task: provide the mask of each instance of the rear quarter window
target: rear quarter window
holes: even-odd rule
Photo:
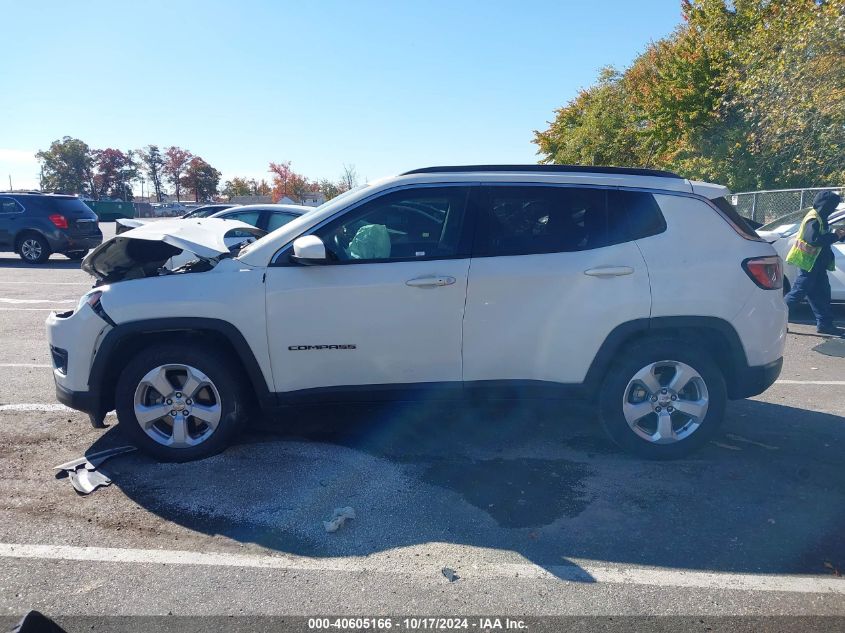
[[[739,213],[733,205],[724,197],[719,197],[710,200],[733,226],[738,233],[744,238],[752,240],[761,240],[757,233]]]

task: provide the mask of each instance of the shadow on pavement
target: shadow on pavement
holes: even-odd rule
[[[253,433],[221,455],[189,464],[158,464],[140,454],[126,456],[103,467],[125,494],[152,513],[202,533],[218,534],[296,555],[317,556],[357,556],[425,543],[440,542],[515,552],[551,571],[579,560],[702,570],[756,573],[830,573],[826,565],[845,567],[845,471],[842,467],[845,427],[841,417],[746,399],[729,405],[727,420],[717,441],[686,460],[648,463],[619,452],[601,433],[589,405],[566,403],[498,403],[479,406],[412,403],[378,406],[314,407],[291,409],[286,424],[301,430],[296,437]],[[358,517],[334,534],[327,534],[321,524],[340,506],[353,506]],[[109,430],[90,450],[97,450],[123,442],[117,429]]]

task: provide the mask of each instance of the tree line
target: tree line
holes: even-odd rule
[[[132,185],[140,181],[149,186],[149,196],[161,202],[169,188],[179,201],[185,196],[198,202],[211,200],[221,194],[228,198],[235,196],[265,195],[277,200],[286,197],[298,203],[307,193],[320,192],[327,200],[357,185],[359,179],[354,166],[344,166],[342,177],[335,181],[328,179],[312,180],[292,170],[290,161],[269,164],[270,181],[235,177],[220,186],[221,173],[201,157],[183,148],[172,146],[162,149],[156,145],[149,145],[140,149],[124,151],[115,148],[93,149],[81,140],[66,136],[53,142],[48,149],[37,152],[36,157],[41,164],[41,190],[89,196],[95,199],[118,199],[129,201],[133,199]]]
[[[682,7],[683,23],[668,37],[652,44],[624,70],[603,68],[596,82],[558,110],[547,130],[534,132],[542,163],[639,166],[676,170],[686,177],[723,183],[736,190],[817,186],[845,183],[845,0],[683,0]]]

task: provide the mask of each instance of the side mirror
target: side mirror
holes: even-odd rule
[[[308,235],[297,238],[293,243],[293,253],[290,257],[290,261],[304,265],[319,265],[327,263],[328,260],[325,246],[321,239],[314,235]]]

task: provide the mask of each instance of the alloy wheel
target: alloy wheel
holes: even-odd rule
[[[42,255],[43,250],[41,243],[37,240],[32,238],[27,238],[21,244],[21,253],[26,260],[31,261],[37,261]]]
[[[709,395],[704,379],[694,368],[682,362],[670,360],[662,360],[643,367],[631,378],[625,390],[622,403],[624,416],[631,430],[644,440],[657,444],[671,444],[684,440],[699,428],[707,413],[709,402]]]
[[[152,369],[141,379],[135,391],[134,402],[134,411],[138,424],[149,437],[161,445],[176,448],[185,448],[199,445],[212,435],[220,422],[222,412],[221,399],[217,388],[207,375],[192,366],[181,364],[166,364]]]

